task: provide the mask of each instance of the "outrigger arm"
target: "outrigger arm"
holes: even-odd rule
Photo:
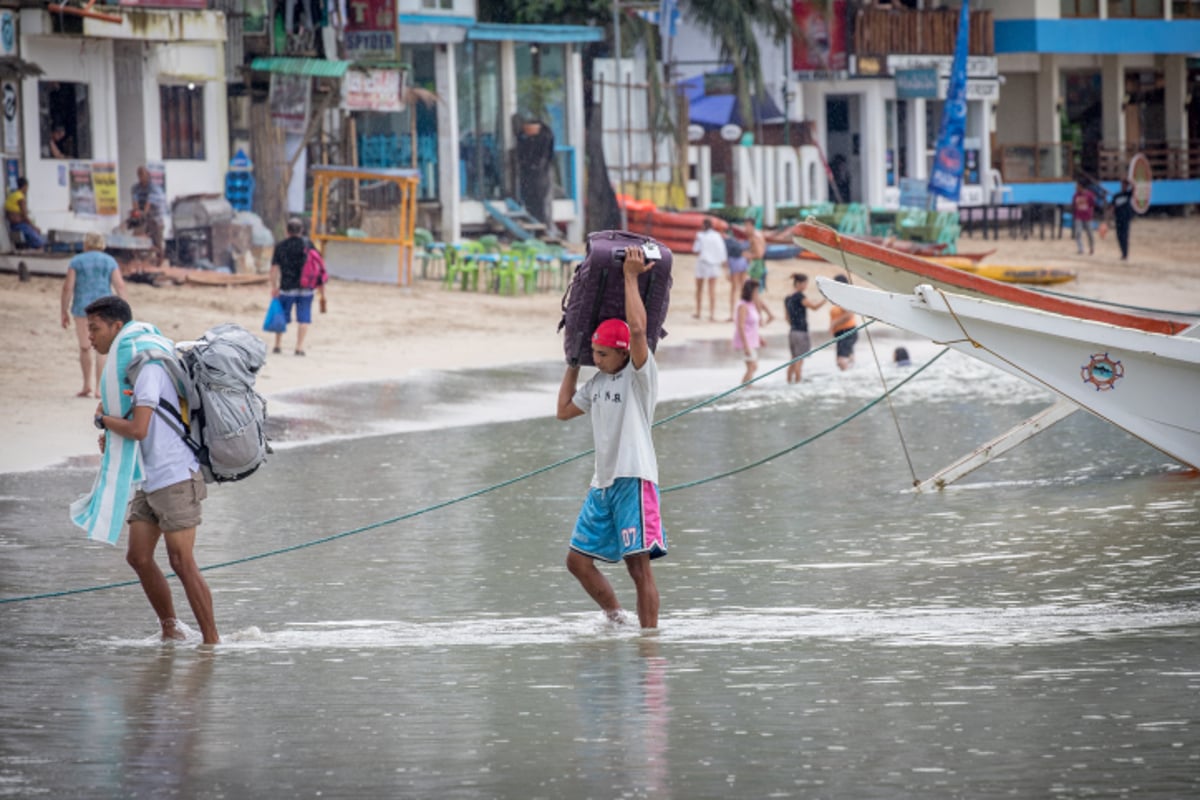
[[[916,486],[916,492],[927,492],[941,489],[1010,450],[1079,410],[1079,406],[1070,400],[1061,399],[938,472]]]

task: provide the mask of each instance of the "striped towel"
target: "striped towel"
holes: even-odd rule
[[[70,504],[71,521],[86,531],[89,539],[116,544],[124,527],[128,504],[135,490],[144,480],[139,442],[105,431],[105,448],[98,473],[90,492]],[[133,396],[125,393],[127,367],[135,354],[152,348],[172,353],[175,347],[154,325],[133,321],[124,326],[111,346],[100,383],[102,407],[106,415],[126,417],[133,406]]]

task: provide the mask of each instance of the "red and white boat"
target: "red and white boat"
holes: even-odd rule
[[[1156,332],[955,293],[924,283],[903,294],[844,284],[822,277],[817,279],[818,288],[833,303],[938,342],[1058,394],[1063,400],[922,483],[919,488],[939,488],[1081,408],[1133,435],[1187,466],[1200,470],[1200,323],[1176,333]]]
[[[1082,300],[1059,297],[935,263],[840,234],[826,226],[812,223],[802,223],[795,227],[797,245],[818,253],[826,260],[890,292],[909,294],[919,285],[926,284],[957,294],[1028,307],[1060,315],[1165,335],[1174,335],[1194,325],[1196,321],[1173,316],[1168,312],[1130,312],[1102,306]]]

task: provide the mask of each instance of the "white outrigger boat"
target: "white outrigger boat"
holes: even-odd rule
[[[825,225],[806,222],[793,227],[794,242],[886,291],[910,294],[918,285],[925,284],[957,294],[1025,306],[1067,316],[1150,332],[1171,335],[1192,327],[1197,320],[1178,317],[1167,312],[1134,312],[1107,307],[1081,299],[1065,298],[967,272],[839,233]]]
[[[927,284],[916,285],[911,294],[886,292],[817,278],[818,289],[833,303],[938,342],[1055,392],[1062,400],[919,485],[918,490],[940,488],[1034,435],[1080,407],[1122,429],[1193,469],[1200,469],[1200,325],[1194,324],[1174,335],[1143,330],[948,292]]]

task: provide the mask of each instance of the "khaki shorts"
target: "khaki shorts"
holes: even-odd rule
[[[139,488],[130,504],[127,522],[153,522],[165,533],[198,527],[201,522],[201,503],[207,496],[207,489],[201,472],[192,472],[190,478],[148,493]]]

